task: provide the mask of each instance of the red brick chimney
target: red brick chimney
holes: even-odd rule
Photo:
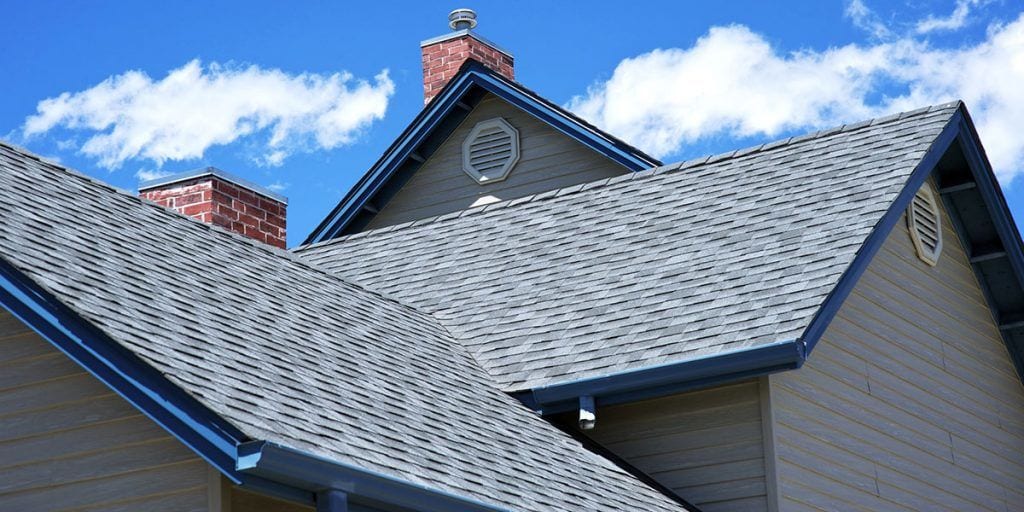
[[[458,9],[449,13],[449,25],[453,32],[421,42],[421,46],[424,86],[424,103],[427,104],[455,75],[466,59],[472,59],[514,81],[513,55],[471,31],[477,24],[475,12],[469,9]]]
[[[205,223],[216,225],[279,248],[286,249],[286,218],[287,198],[215,168],[206,168],[140,183],[139,188],[140,197],[170,208]]]

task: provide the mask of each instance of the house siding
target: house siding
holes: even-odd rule
[[[153,511],[208,511],[208,465],[160,427],[7,312],[0,309],[0,510],[50,511],[67,509],[117,511],[142,510]]]
[[[732,512],[769,510],[765,479],[764,446],[759,381],[748,381],[743,383],[627,404],[598,408],[596,428],[585,432],[589,437],[673,491],[705,512],[728,511]]]
[[[256,493],[237,487],[230,487],[230,508],[225,507],[221,512],[315,512],[315,506],[307,505],[283,500],[262,494]],[[370,507],[360,504],[349,502],[347,512],[386,512],[386,509]]]
[[[230,494],[230,508],[226,508],[221,512],[315,512],[315,507],[295,503],[252,492],[237,488],[232,488]]]
[[[386,205],[376,205],[382,209],[368,225],[366,229],[373,229],[466,209],[486,195],[506,200],[615,176],[629,172],[626,168],[559,132],[525,112],[492,95],[486,95],[461,124],[421,167]],[[462,145],[466,136],[477,122],[501,116],[520,132],[520,159],[505,181],[480,185],[462,170]]]
[[[943,220],[944,249],[935,268],[917,258],[904,218],[892,231],[802,369],[769,377],[775,439],[775,461],[782,510],[1024,510],[1024,391],[967,258],[947,215]]]

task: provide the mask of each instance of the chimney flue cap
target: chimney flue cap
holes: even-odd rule
[[[461,8],[452,11],[448,16],[449,22],[449,27],[454,31],[469,29],[474,29],[477,25],[477,14],[471,9],[465,8]]]

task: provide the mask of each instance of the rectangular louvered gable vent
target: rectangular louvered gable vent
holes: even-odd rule
[[[519,158],[519,132],[502,118],[495,118],[479,122],[468,134],[463,144],[463,170],[480,184],[504,180],[509,174]]]

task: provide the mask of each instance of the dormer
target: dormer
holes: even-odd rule
[[[424,71],[424,109],[306,240],[306,244],[368,230],[416,221],[639,171],[660,165],[659,161],[597,128],[513,81],[513,55],[475,32],[476,14],[464,8],[449,14],[450,33],[421,42]]]

